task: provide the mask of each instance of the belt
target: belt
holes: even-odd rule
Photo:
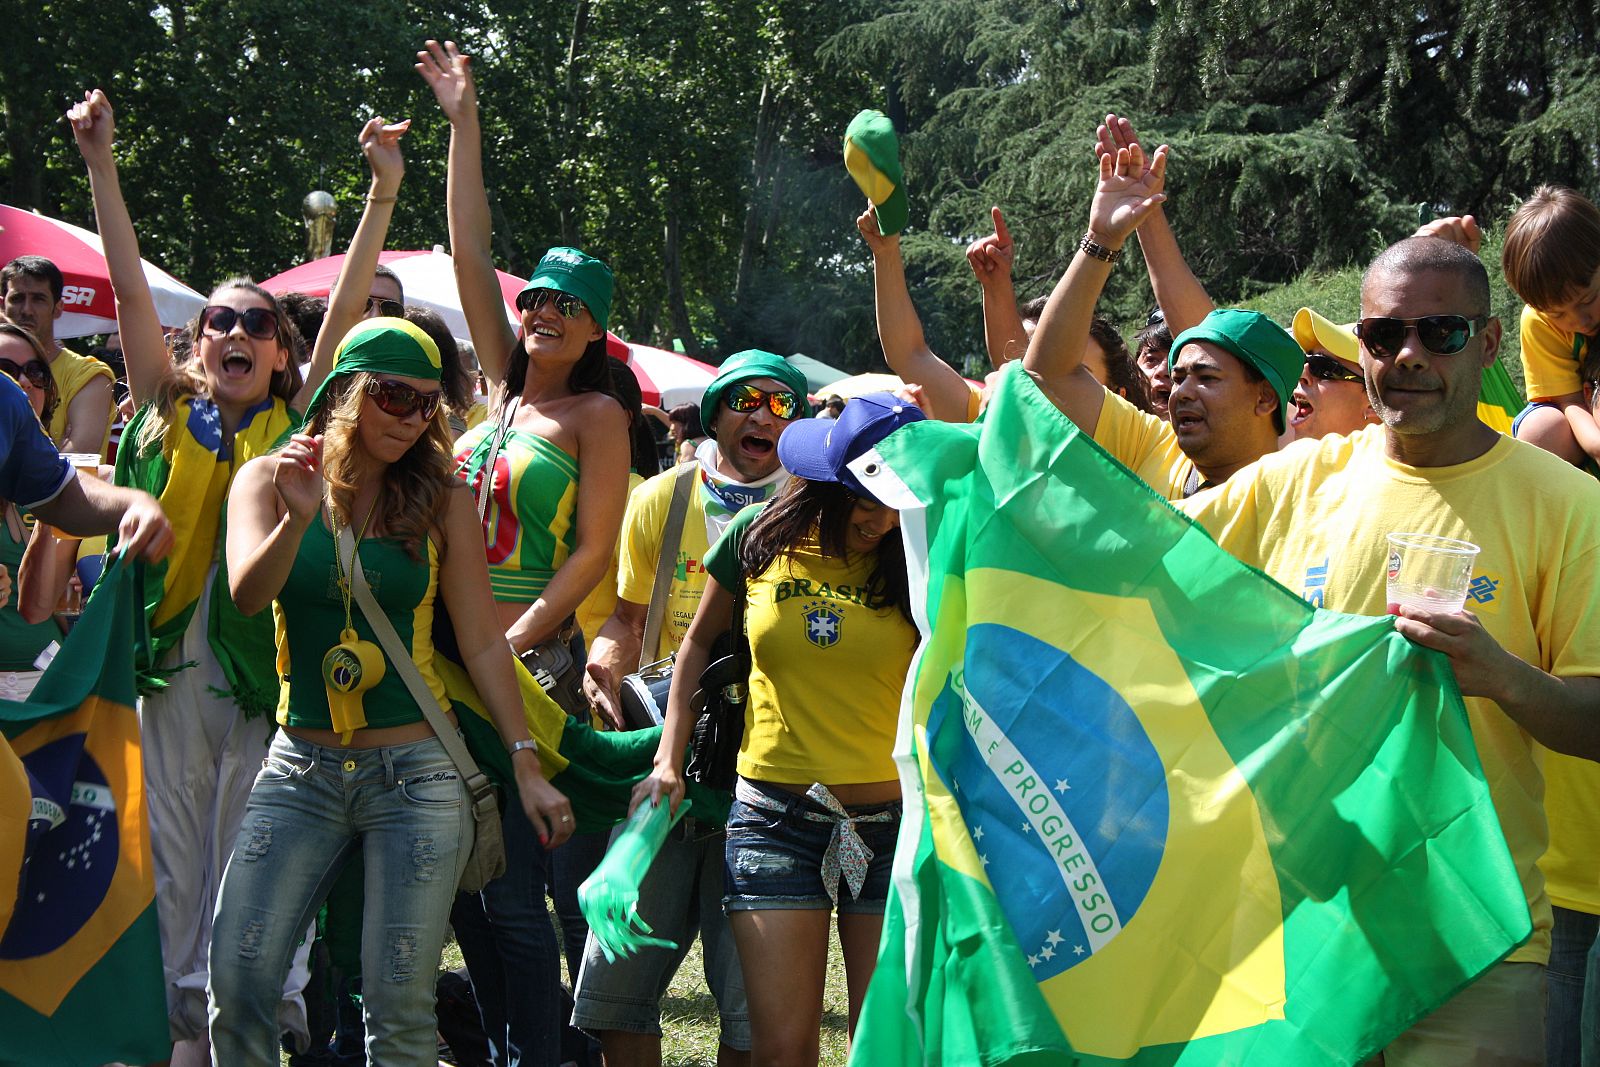
[[[853,816],[824,785],[815,782],[804,795],[827,810],[819,811],[796,808],[792,803],[770,797],[740,777],[735,786],[735,798],[750,807],[781,814],[793,812],[810,821],[834,824],[824,857],[821,874],[831,901],[837,907],[839,880],[842,872],[853,899],[858,899],[864,884],[869,864],[874,854],[859,835],[856,824],[890,822],[899,816],[893,809]]]

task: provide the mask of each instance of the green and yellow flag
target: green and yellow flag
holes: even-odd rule
[[[1510,435],[1513,420],[1526,404],[1502,362],[1498,358],[1482,372],[1478,411],[1479,419],[1499,432]]]
[[[27,703],[0,701],[0,1011],[0,1065],[95,1066],[109,1062],[146,1063],[167,1059],[170,1049],[138,721],[134,710],[135,634],[143,615],[132,566],[119,563],[107,570],[80,619]]]
[[[1362,1061],[1529,936],[1529,911],[1494,812],[1448,661],[1397,636],[1390,620],[1321,612],[1228,555],[1067,421],[1022,373],[1007,375],[980,425],[919,423],[900,430],[853,467],[879,498],[899,508],[924,640],[908,681],[897,750],[906,807],[881,951],[852,1050],[852,1064],[1348,1065]]]

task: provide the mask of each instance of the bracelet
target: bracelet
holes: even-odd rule
[[[509,755],[514,757],[517,752],[525,749],[532,750],[537,757],[539,750],[537,742],[530,738],[517,741],[510,746]]]
[[[392,203],[396,202],[398,198],[397,194],[383,197],[373,195],[369,193],[365,198],[368,203],[380,204],[385,203]]]
[[[1112,249],[1100,244],[1093,240],[1091,234],[1086,232],[1079,243],[1079,250],[1094,258],[1109,264],[1113,264],[1122,256],[1122,248]]]

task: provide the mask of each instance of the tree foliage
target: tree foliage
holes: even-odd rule
[[[0,69],[0,198],[92,225],[83,171],[60,114],[85,87],[104,85],[117,105],[124,183],[148,255],[201,289],[232,273],[273,274],[303,258],[302,196],[321,186],[339,198],[338,242],[353,229],[366,176],[353,136],[371,114],[412,118],[407,175],[389,246],[445,244],[446,125],[410,64],[424,37],[453,37],[476,56],[498,259],[507,271],[527,273],[548,245],[574,242],[612,262],[619,281],[613,320],[626,336],[665,344],[677,337],[709,359],[747,346],[806,352],[852,370],[878,365],[868,257],[852,227],[861,200],[842,168],[841,130],[860,107],[883,108],[900,129],[913,221],[905,246],[912,289],[935,349],[976,366],[982,354],[978,302],[961,246],[988,230],[988,206],[1003,206],[1018,242],[1018,292],[1024,298],[1049,290],[1078,240],[1093,182],[1092,129],[1108,109],[1133,116],[1146,140],[1172,144],[1169,214],[1194,268],[1219,302],[1245,301],[1301,275],[1329,276],[1411,230],[1420,215],[1471,212],[1496,223],[1538,182],[1557,181],[1600,195],[1600,14],[1579,0],[1427,0],[1388,6],[1342,0],[864,0],[615,0],[525,4],[494,0],[372,0],[362,5],[294,0],[179,0],[156,7],[119,0],[38,0],[7,19],[14,46]],[[1122,322],[1141,320],[1151,297],[1135,258],[1115,273],[1104,306]]]

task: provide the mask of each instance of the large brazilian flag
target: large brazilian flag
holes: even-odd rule
[[[107,570],[80,619],[27,703],[0,701],[0,1057],[0,1065],[94,1066],[113,1061],[148,1063],[166,1059],[171,1049],[167,1018],[134,683],[135,630],[144,617],[133,566],[119,563]]]
[[[917,614],[925,636],[908,679],[897,748],[906,807],[881,951],[852,1049],[852,1064],[1148,1064],[1349,1065],[1360,1061],[1499,960],[1531,933],[1529,912],[1495,815],[1448,661],[1397,636],[1390,620],[1322,612],[1233,558],[1075,428],[1014,368],[977,426],[921,422],[900,430],[854,466],[879,497],[900,508]]]

